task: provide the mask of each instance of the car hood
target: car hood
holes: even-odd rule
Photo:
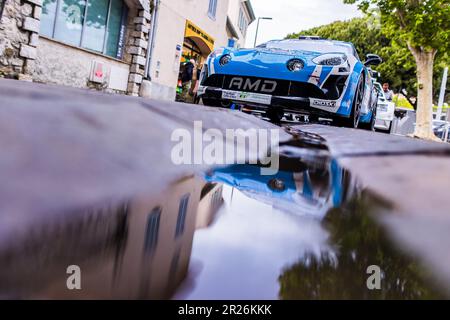
[[[212,54],[208,62],[208,66],[210,74],[219,74],[232,75],[249,76],[265,78],[282,79],[286,80],[307,82],[316,69],[317,65],[311,60],[323,54],[317,52],[261,48],[247,49],[227,49],[219,50]],[[286,64],[289,60],[294,58],[301,59],[304,64],[303,70],[295,73],[290,71],[286,68]],[[333,66],[322,66],[320,84],[325,80],[332,70]],[[225,65],[220,65],[220,57],[228,53],[231,57],[231,61]]]
[[[294,50],[275,49],[259,48],[255,48],[253,49],[244,49],[230,50],[229,53],[233,57],[233,61],[250,62],[254,60],[258,60],[261,62],[275,63],[278,62],[285,62],[290,59],[295,58],[303,59],[302,60],[309,65],[315,65],[311,60],[323,54],[317,52]]]

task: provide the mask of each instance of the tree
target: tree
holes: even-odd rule
[[[395,92],[402,92],[404,88],[407,92],[407,97],[410,101],[417,96],[416,66],[414,58],[406,45],[399,38],[397,34],[393,34],[387,35],[381,27],[379,20],[376,16],[367,16],[369,17],[355,18],[345,21],[338,21],[328,24],[288,35],[287,38],[297,38],[301,35],[316,35],[324,38],[352,42],[355,46],[361,58],[368,53],[374,53],[382,57],[383,63],[375,69],[381,73],[381,78],[377,81],[390,83]],[[439,96],[440,86],[443,70],[445,66],[450,65],[450,55],[444,50],[440,50],[436,56],[436,60],[434,66],[433,95],[436,102]],[[447,86],[450,90],[450,81]]]
[[[450,48],[450,4],[449,0],[344,0],[345,3],[358,3],[363,12],[369,13],[371,9],[375,8],[379,9],[381,19],[382,27],[385,33],[389,35],[395,35],[401,41],[405,43],[415,60],[417,68],[417,114],[416,127],[414,135],[417,137],[427,139],[435,139],[432,129],[433,68],[436,56],[440,49],[446,51]]]

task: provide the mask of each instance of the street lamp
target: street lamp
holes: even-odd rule
[[[259,17],[258,19],[256,32],[255,37],[254,43],[254,47],[256,47],[258,32],[259,32],[259,28],[260,20],[271,20],[274,18],[270,17]]]

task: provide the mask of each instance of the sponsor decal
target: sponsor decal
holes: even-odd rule
[[[320,107],[336,108],[337,102],[332,100],[311,99],[310,99],[311,103],[311,106]]]
[[[245,79],[241,77],[235,77],[230,80],[229,89],[239,90],[246,91],[254,91],[261,92],[270,94],[276,91],[277,85],[277,81],[256,79],[257,80],[248,79],[250,78]]]
[[[242,92],[226,90],[223,90],[222,95],[222,99],[233,100],[252,102],[254,103],[265,104],[270,105],[271,103],[272,98],[270,95],[254,93]]]

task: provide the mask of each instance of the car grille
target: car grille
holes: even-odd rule
[[[202,85],[212,87],[220,88],[228,90],[232,90],[268,94],[276,96],[308,97],[313,98],[326,99],[325,93],[318,87],[309,83],[265,78],[251,77],[243,77],[224,75],[216,74],[206,78]],[[276,82],[276,87],[274,91],[268,92],[264,89],[263,84],[267,81],[270,83]],[[247,81],[254,86],[246,86],[244,85]],[[256,84],[259,79],[259,85]],[[239,78],[238,82],[235,78]],[[268,85],[271,89],[272,85]]]

